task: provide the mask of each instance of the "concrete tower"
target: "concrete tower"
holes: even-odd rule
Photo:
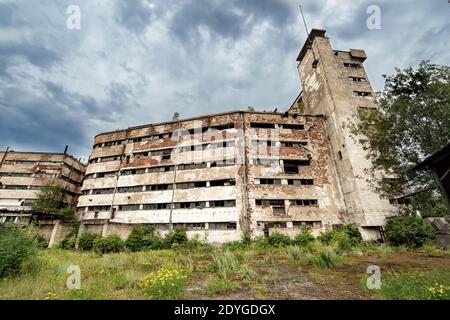
[[[374,93],[364,68],[363,63],[367,57],[364,50],[337,51],[332,48],[330,41],[325,34],[325,30],[313,29],[310,34],[297,59],[299,63],[298,70],[300,75],[303,91],[298,99],[306,114],[322,114],[326,116],[326,123],[338,179],[347,211],[348,222],[357,224],[366,240],[380,236],[380,227],[384,225],[386,217],[395,213],[395,207],[391,206],[387,199],[381,199],[379,195],[372,190],[367,181],[368,176],[365,170],[371,166],[362,147],[351,136],[350,131],[346,124],[357,119],[358,108],[378,108],[374,99]]]

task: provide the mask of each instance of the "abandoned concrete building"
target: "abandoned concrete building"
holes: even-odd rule
[[[186,227],[189,235],[198,234],[212,242],[221,242],[239,239],[245,231],[254,237],[275,230],[290,234],[297,233],[302,226],[310,226],[315,234],[339,224],[356,223],[366,240],[382,237],[382,227],[387,216],[395,214],[396,210],[387,199],[382,199],[369,187],[364,169],[370,166],[363,149],[352,138],[345,124],[354,120],[359,108],[376,108],[373,91],[363,65],[366,55],[363,50],[338,51],[333,49],[324,31],[313,29],[298,57],[298,65],[303,91],[286,113],[236,111],[156,124],[152,124],[99,134],[95,138],[77,208],[77,217],[81,222],[81,232],[94,232],[106,235],[115,233],[126,239],[136,224],[152,225],[163,233],[175,226]]]
[[[37,197],[37,193],[46,186],[51,185],[56,185],[61,187],[64,192],[61,201],[62,206],[70,205],[75,207],[79,196],[86,166],[82,163],[66,153],[47,153],[6,151],[0,153],[0,223],[10,224],[9,223],[28,225],[33,217],[32,206]],[[46,217],[40,216],[39,222],[44,237],[49,240],[56,224],[55,219],[43,219]]]

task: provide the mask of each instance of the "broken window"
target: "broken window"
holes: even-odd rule
[[[312,179],[288,179],[288,184],[291,185],[312,185],[314,184],[314,180]]]
[[[310,161],[308,160],[284,160],[284,172],[290,174],[298,174],[299,172],[299,166],[306,166],[310,165]]]
[[[235,207],[236,205],[236,204],[235,200],[222,200],[220,201],[209,201],[209,207]]]
[[[138,159],[140,158],[149,156],[149,152],[143,152],[139,153],[135,153],[134,155],[134,158]]]
[[[185,229],[190,231],[203,230],[205,229],[205,223],[178,223],[173,225],[175,226],[173,227],[180,227],[185,228]]]
[[[159,167],[153,167],[148,169],[148,173],[152,173],[167,172],[174,171],[175,167],[173,166],[161,166]]]
[[[302,142],[286,141],[282,141],[281,144],[282,147],[298,147],[307,146],[308,143],[306,142]]]
[[[237,226],[237,223],[235,222],[210,222],[209,225],[209,229],[212,230],[236,230]]]
[[[226,186],[230,186],[235,185],[235,180],[233,179],[228,179],[224,180],[219,180],[211,181],[210,184],[211,187]]]
[[[183,164],[177,166],[178,170],[191,170],[207,168],[207,163],[206,162],[204,163]]]
[[[97,212],[105,211],[109,211],[111,210],[111,206],[90,206],[92,207],[88,207],[88,211],[92,212],[96,211]]]
[[[96,189],[92,190],[92,194],[95,195],[108,194],[112,194],[114,192],[114,188],[105,188],[103,189]],[[88,191],[90,190],[85,190]]]
[[[153,204],[144,204],[143,206],[143,210],[159,210],[170,209],[170,203],[155,203]]]
[[[252,128],[269,129],[275,129],[275,124],[271,123],[251,123],[250,126]]]
[[[235,160],[233,159],[228,159],[226,160],[221,161],[217,161],[211,162],[210,168],[218,167],[223,167],[234,166],[235,164]]]
[[[293,206],[317,206],[318,204],[318,200],[313,199],[315,200],[305,199],[307,200],[290,200],[290,204]]]
[[[183,202],[181,203],[175,203],[174,206],[175,209],[202,209],[206,207],[206,202]]]
[[[362,91],[354,91],[354,95],[359,96],[365,97],[370,96],[371,96],[371,93],[370,92]]]
[[[284,200],[272,200],[260,199],[256,199],[255,202],[257,206],[284,206]]]
[[[350,68],[360,68],[360,64],[356,63],[344,63],[344,66]]]
[[[142,192],[143,190],[143,186],[133,186],[131,187],[122,187],[118,188],[118,192],[121,193],[129,193]]]
[[[266,227],[270,229],[276,228],[278,229],[282,229],[287,228],[287,223],[285,222],[267,222],[265,223],[259,223],[262,228]]]
[[[279,165],[279,160],[277,159],[253,159],[253,165]]]
[[[119,207],[119,211],[136,211],[140,210],[140,205],[138,204],[135,204],[131,205],[120,205]]]
[[[177,189],[188,189],[201,188],[205,188],[206,186],[206,182],[191,182],[189,183],[177,183],[176,186]]]
[[[283,123],[282,128],[285,129],[300,130],[304,130],[304,125],[300,124],[284,124]]]
[[[282,180],[280,179],[260,179],[260,184],[263,185],[280,185],[282,184]]]
[[[322,226],[322,221],[293,221],[293,227],[296,228],[302,228],[306,227],[317,228],[321,228]]]
[[[365,82],[366,80],[365,78],[361,77],[353,76],[349,76],[349,79],[355,82]]]
[[[149,191],[157,191],[168,190],[172,190],[173,186],[173,184],[161,184],[157,185],[150,185],[146,186],[146,190]]]

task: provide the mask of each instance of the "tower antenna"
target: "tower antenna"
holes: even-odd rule
[[[310,37],[310,33],[308,29],[308,28],[304,14],[301,2],[300,3],[299,5],[302,18],[306,33],[307,37],[308,47],[310,47],[311,48],[314,60],[313,66],[315,66],[317,65],[317,61],[314,50],[312,46],[312,42]]]

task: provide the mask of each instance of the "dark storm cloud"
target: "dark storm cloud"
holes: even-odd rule
[[[147,27],[150,22],[151,16],[151,10],[147,4],[146,0],[136,0],[132,1],[118,1],[118,21],[122,24],[128,29],[133,32],[140,33],[144,31]]]
[[[13,60],[11,59],[18,57],[22,57],[28,60],[32,64],[39,67],[47,67],[53,63],[57,62],[61,58],[58,53],[53,51],[46,48],[41,45],[29,43],[0,43],[0,56],[2,61],[9,62]]]
[[[3,3],[1,4],[0,5],[0,26],[10,26],[14,24],[13,12],[18,8],[15,4],[11,3]]]
[[[295,60],[306,38],[297,0],[176,0],[166,1],[144,0],[125,1],[57,0],[43,0],[31,7],[27,0],[0,0],[0,150],[9,145],[16,149],[59,151],[68,143],[75,155],[86,157],[91,147],[93,136],[101,132],[135,125],[168,120],[176,110],[184,117],[245,108],[250,105],[259,110],[285,110],[301,90]],[[449,41],[450,24],[448,17],[450,6],[446,1],[368,0],[355,1],[333,0],[301,0],[310,29],[325,28],[334,48],[344,50],[351,48],[365,49],[369,57],[365,63],[370,78],[377,91],[383,88],[382,74],[392,74],[394,66],[403,67],[417,64],[423,58],[442,64],[450,64]],[[70,4],[80,4],[82,15],[82,30],[69,30],[65,27],[66,7]],[[382,30],[369,30],[366,25],[368,5],[379,5],[381,9]]]
[[[216,0],[192,0],[190,1],[182,1],[183,5],[176,12],[172,20],[171,28],[174,36],[180,39],[184,42],[191,42],[197,38],[199,34],[199,27],[205,27],[210,31],[221,37],[236,39],[248,33],[249,29],[256,24],[266,20],[270,21],[276,27],[281,27],[293,20],[293,14],[286,2],[273,0],[233,0],[225,2]]]

